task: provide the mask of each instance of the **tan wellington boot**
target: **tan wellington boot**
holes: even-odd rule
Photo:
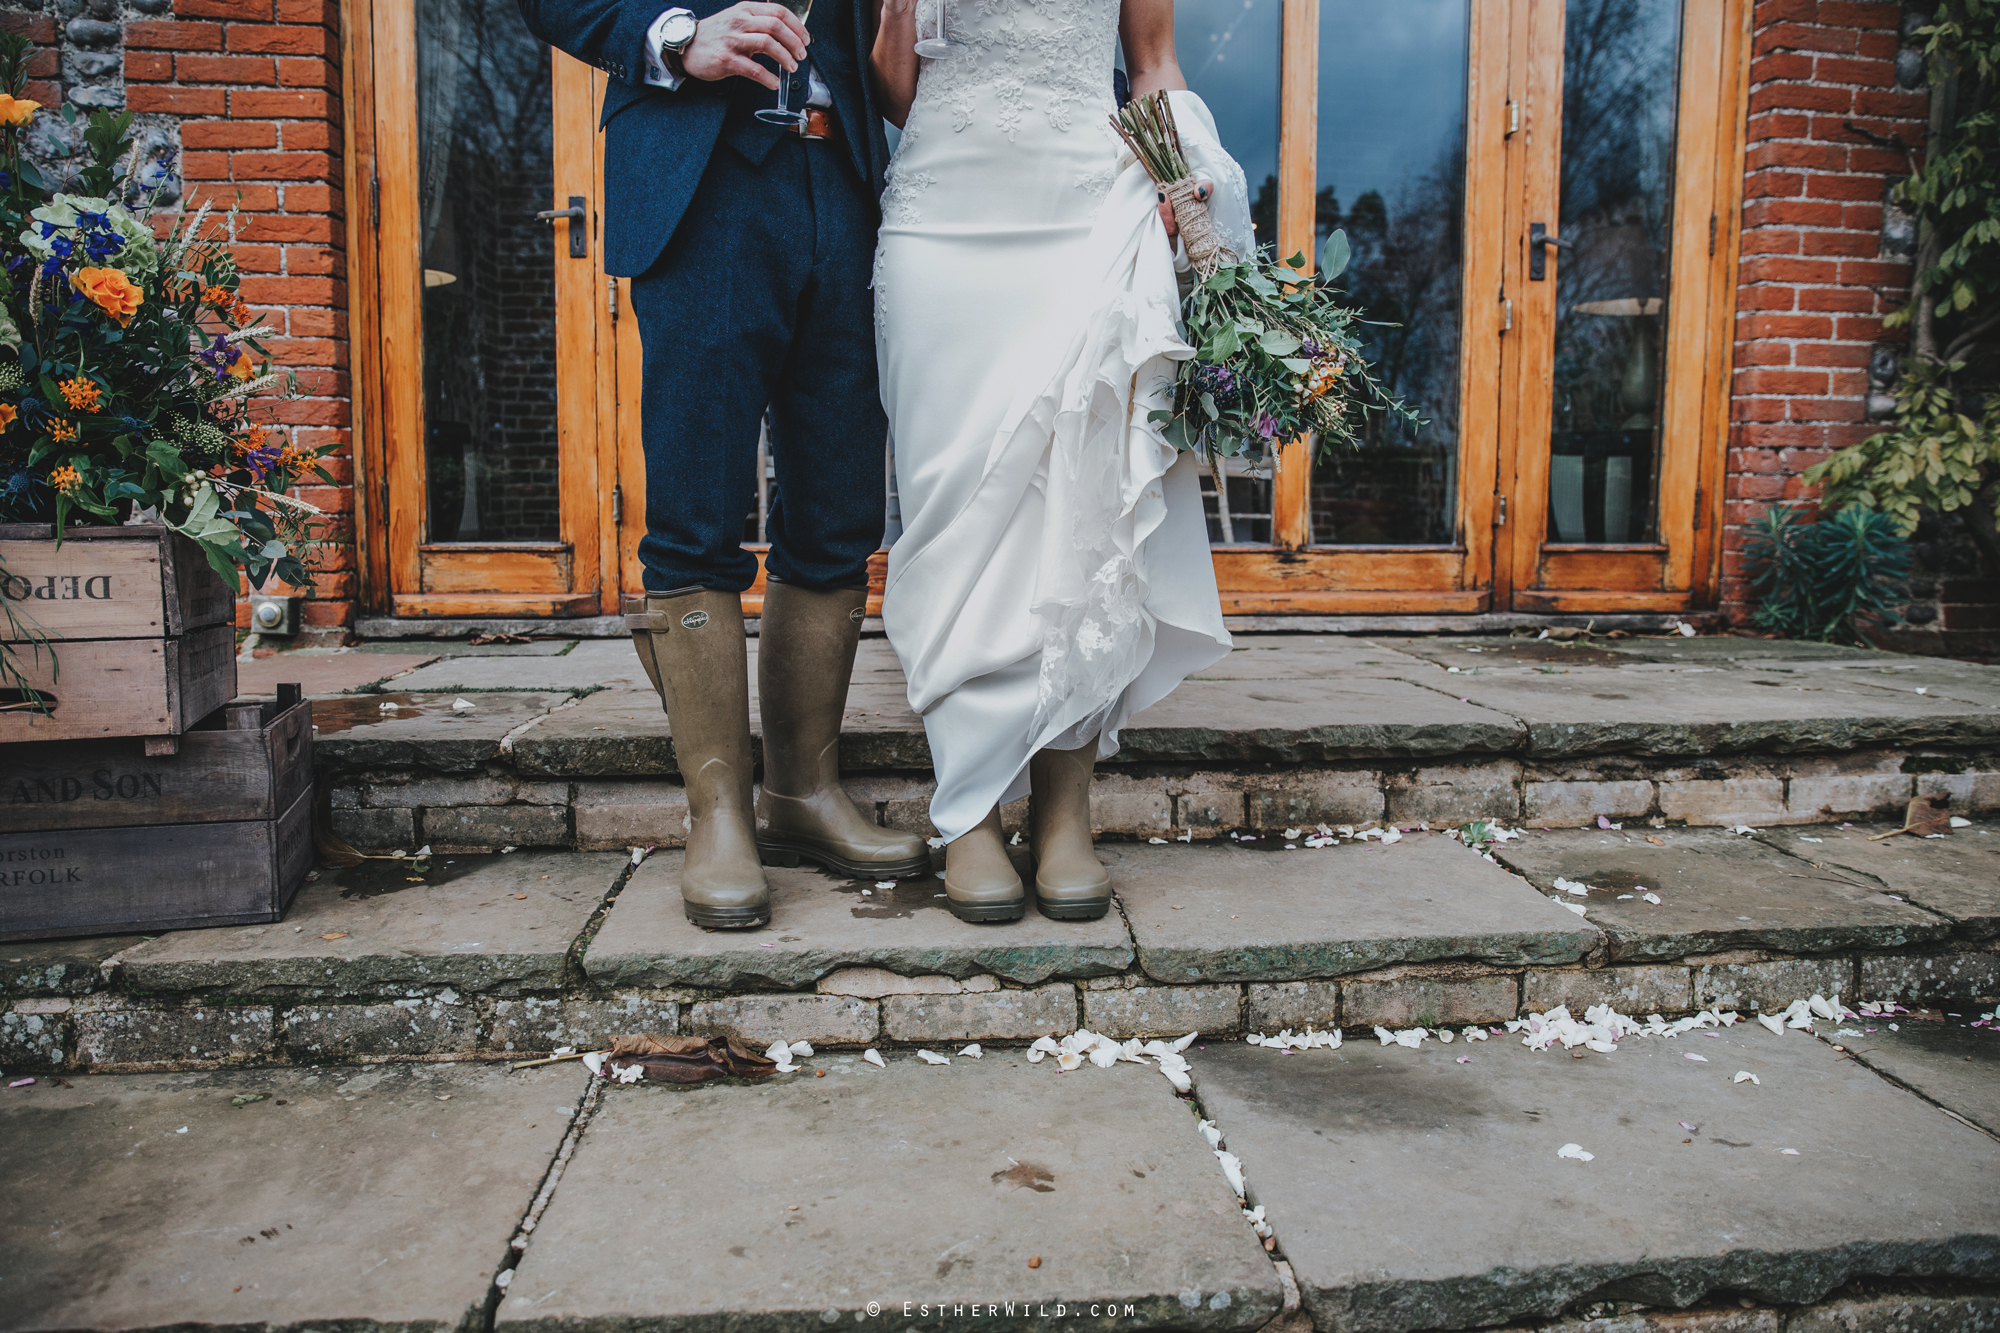
[[[1020,919],[1025,913],[1026,900],[1022,882],[1007,856],[997,807],[980,824],[947,845],[945,880],[949,907],[960,919],[972,922],[1005,922]]]
[[[931,860],[923,837],[881,827],[863,816],[840,785],[838,742],[866,598],[866,589],[811,591],[771,580],[767,585],[760,631],[758,675],[763,735],[764,777],[757,803],[757,846],[765,864],[791,867],[805,859],[843,875],[872,880],[929,873]]]
[[[1094,742],[1074,750],[1042,749],[1030,759],[1032,848],[1035,859],[1035,892],[1037,908],[1046,918],[1088,920],[1104,916],[1111,905],[1111,876],[1097,858],[1093,847],[1089,792],[1096,747]]]
[[[770,919],[770,892],[757,854],[752,819],[747,653],[739,595],[733,592],[695,589],[628,600],[626,620],[642,663],[662,696],[687,797],[690,820],[682,871],[682,892],[687,919],[704,928],[755,927]]]

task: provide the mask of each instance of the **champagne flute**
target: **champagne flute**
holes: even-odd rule
[[[963,47],[966,44],[948,38],[946,21],[948,0],[928,0],[935,5],[936,24],[934,37],[923,37],[921,17],[917,25],[919,37],[914,46],[915,53],[924,58],[942,58]],[[920,15],[927,0],[917,0]]]
[[[803,107],[795,109],[791,106],[789,98],[793,75],[788,73],[780,66],[777,71],[780,79],[777,108],[761,109],[755,113],[759,120],[791,127],[803,126],[807,118]],[[813,0],[776,0],[796,15],[803,25],[809,15]]]

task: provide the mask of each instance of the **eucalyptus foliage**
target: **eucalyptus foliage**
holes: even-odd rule
[[[1888,326],[1911,331],[1891,426],[1859,444],[1840,451],[1806,471],[1829,510],[1853,505],[1887,514],[1900,534],[1912,532],[1923,510],[1957,514],[1992,568],[2000,571],[2000,345],[2000,147],[2000,0],[1943,0],[1919,35],[1925,39],[1931,91],[1931,117],[1922,161],[1896,189],[1896,198],[1919,219],[1919,242],[1910,302],[1889,317]]]

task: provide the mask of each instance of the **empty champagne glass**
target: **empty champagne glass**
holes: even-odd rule
[[[790,105],[789,96],[793,77],[780,66],[777,71],[780,79],[780,86],[778,90],[778,106],[773,109],[761,109],[755,113],[758,119],[771,123],[795,126],[802,125],[806,120],[806,113],[803,107],[795,109]],[[813,0],[776,0],[794,13],[803,24],[809,15]]]
[[[924,37],[921,16],[927,1],[919,0],[918,39],[914,46],[915,53],[924,58],[942,58],[966,45],[950,39],[947,34],[947,6],[950,0],[928,0],[928,4],[935,4],[935,25],[934,36]]]

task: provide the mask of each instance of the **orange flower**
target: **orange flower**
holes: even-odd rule
[[[117,269],[85,267],[77,272],[72,281],[77,290],[100,307],[119,325],[125,325],[143,302],[143,291],[123,273]]]
[[[0,125],[17,126],[26,125],[40,108],[40,103],[29,99],[19,98],[5,94],[0,94]]]
[[[229,374],[241,381],[246,381],[252,378],[256,373],[256,369],[249,355],[239,350],[229,366]]]
[[[95,383],[80,377],[60,382],[58,388],[69,407],[73,410],[95,412],[99,409],[102,391]]]
[[[82,481],[80,473],[72,466],[64,465],[56,468],[49,475],[49,483],[60,492],[67,494],[80,486]]]
[[[217,285],[211,285],[204,288],[202,294],[202,302],[219,310],[227,310],[235,299],[233,294],[227,288]]]
[[[79,430],[74,424],[64,421],[58,420],[50,428],[51,435],[57,442],[68,442],[76,440],[79,434]]]
[[[18,409],[12,404],[0,403],[0,432],[8,430],[18,417]]]

